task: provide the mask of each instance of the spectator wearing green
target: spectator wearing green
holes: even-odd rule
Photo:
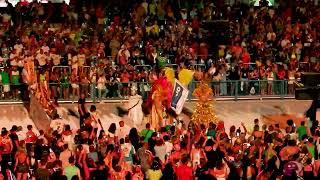
[[[20,86],[20,73],[16,66],[15,65],[11,71],[11,80],[12,90],[13,88],[12,94],[14,99],[17,99],[18,97]]]
[[[298,137],[300,141],[303,140],[303,136],[304,138],[307,134],[307,127],[305,125],[305,121],[302,121],[301,124],[297,129]]]
[[[141,134],[142,137],[144,137],[144,141],[147,142],[148,142],[148,141],[151,137],[154,131],[151,129],[149,128],[151,128],[150,123],[147,123],[146,126],[146,128],[142,130],[140,134]]]
[[[210,122],[209,125],[209,127],[207,131],[207,136],[211,138],[215,138],[216,134],[216,125],[212,122]]]
[[[78,176],[79,179],[81,179],[81,176],[79,168],[76,166],[75,165],[75,160],[74,156],[71,156],[69,159],[69,165],[65,167],[64,172],[64,173],[67,177],[68,180],[71,180],[74,176]]]
[[[315,158],[315,153],[316,153],[315,149],[314,140],[312,137],[309,137],[308,140],[305,145],[308,150],[308,151],[312,156],[312,158]]]
[[[11,72],[11,81],[12,85],[18,86],[19,84],[20,86],[20,74],[18,69],[16,68],[18,67],[14,67],[12,71]]]
[[[9,74],[7,70],[7,68],[5,69],[1,69],[0,76],[0,84],[1,84],[3,88],[2,90],[4,94],[4,98],[7,98],[8,96],[9,91],[10,93],[10,79]]]

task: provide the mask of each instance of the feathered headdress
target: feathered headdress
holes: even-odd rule
[[[151,105],[152,103],[152,96],[155,92],[159,93],[162,98],[166,101],[166,107],[169,108],[170,106],[172,95],[172,90],[173,88],[171,82],[165,77],[161,77],[154,81],[154,82],[151,89],[149,98],[148,99],[148,104]]]

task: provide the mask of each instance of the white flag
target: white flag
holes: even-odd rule
[[[187,88],[185,88],[176,78],[175,82],[171,104],[171,108],[178,114],[180,114],[183,108],[183,106],[188,97],[188,94],[189,92]]]

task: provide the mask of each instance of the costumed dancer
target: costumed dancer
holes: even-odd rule
[[[35,71],[34,61],[33,57],[27,57],[24,62],[24,71],[23,75],[24,81],[28,84],[29,88],[29,89],[33,94],[37,89],[37,77]]]
[[[129,100],[127,105],[128,113],[128,117],[133,121],[134,127],[140,128],[142,124],[144,116],[142,109],[142,105],[143,101],[141,96],[137,94],[137,86],[133,84],[131,88],[131,95],[133,95],[129,97]]]
[[[209,86],[209,85],[203,82],[201,82],[198,87],[194,90],[193,95],[194,96],[198,98],[198,102],[196,106],[196,108],[191,118],[191,121],[197,125],[203,124],[207,125],[211,122],[217,123],[218,121],[214,111],[213,101],[212,103],[213,98],[213,94],[212,90]]]
[[[168,81],[166,77],[161,77],[156,80],[155,80],[151,89],[151,91],[148,102],[149,108],[151,105],[151,115],[149,119],[149,122],[152,128],[156,130],[165,125],[165,119],[167,118],[166,109],[170,108],[171,99],[172,95],[172,84]]]
[[[151,115],[149,119],[149,122],[152,128],[158,130],[159,128],[172,123],[174,118],[170,116],[166,113],[171,107],[171,103],[173,91],[173,86],[175,82],[175,71],[171,68],[165,67],[163,73],[164,76],[160,76],[159,78],[153,78],[155,79],[153,83],[148,101],[148,107],[151,107]],[[190,70],[182,68],[179,73],[178,76],[180,82],[183,86],[187,87],[190,82],[192,81],[194,72]],[[176,113],[178,112],[173,112]]]

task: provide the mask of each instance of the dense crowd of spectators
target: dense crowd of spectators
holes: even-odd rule
[[[213,87],[217,95],[233,95],[237,87],[242,94],[268,94],[293,93],[293,83],[303,71],[320,71],[319,52],[319,24],[320,19],[319,8],[315,6],[313,1],[280,1],[278,7],[250,7],[237,3],[232,6],[224,5],[223,1],[214,2],[207,0],[185,1],[181,2],[169,0],[148,0],[140,1],[136,0],[129,4],[123,1],[112,2],[74,1],[67,4],[42,3],[22,1],[14,7],[9,3],[7,8],[2,8],[0,33],[1,47],[1,54],[0,59],[1,69],[2,97],[18,98],[19,92],[19,84],[25,82],[23,67],[26,59],[33,59],[37,68],[38,81],[50,82],[51,97],[61,97],[69,99],[71,94],[74,100],[82,92],[93,97],[111,97],[128,96],[129,82],[147,82],[167,64],[176,64],[172,66],[178,70],[185,67],[195,70],[195,80],[199,81],[208,78],[215,82],[222,82],[228,80],[243,80],[238,86],[232,83],[214,83]],[[219,20],[227,20],[229,28],[223,29],[224,33],[218,35],[224,37],[225,41],[212,42],[212,31],[204,24]],[[284,92],[280,91],[279,83],[272,80],[286,80]],[[149,91],[146,83],[138,86],[139,91]],[[261,83],[249,83],[245,80],[266,80]],[[217,24],[216,29],[222,28]]]
[[[303,71],[320,71],[319,54],[319,8],[310,1],[291,1],[287,4],[280,3],[278,7],[249,7],[239,4],[229,7],[218,1],[213,2],[206,0],[184,1],[160,0],[127,2],[120,0],[118,5],[108,0],[98,4],[87,1],[72,1],[68,4],[45,4],[23,1],[15,7],[9,6],[3,10],[0,30],[1,42],[1,91],[5,98],[18,98],[19,94],[26,96],[24,86],[19,85],[26,82],[25,61],[34,60],[39,82],[50,82],[48,94],[52,99],[60,97],[77,99],[78,94],[83,94],[79,101],[80,129],[72,129],[68,124],[48,132],[40,131],[37,135],[30,125],[26,134],[22,134],[20,127],[14,126],[9,130],[2,128],[0,137],[1,173],[5,179],[14,175],[18,180],[30,178],[45,180],[50,179],[134,179],[166,180],[209,179],[296,179],[300,176],[309,179],[319,178],[320,161],[318,161],[320,149],[319,142],[320,133],[317,122],[310,127],[307,120],[302,122],[298,128],[290,119],[285,128],[280,128],[279,124],[263,125],[256,119],[253,127],[244,126],[225,129],[223,121],[216,124],[202,125],[186,125],[184,121],[177,120],[171,125],[155,130],[150,128],[149,124],[140,132],[134,127],[128,133],[124,128],[124,120],[103,130],[94,105],[88,111],[84,100],[86,96],[109,97],[128,96],[132,82],[150,82],[159,72],[162,67],[168,64],[177,64],[177,71],[184,67],[195,70],[194,80],[212,79],[216,95],[233,95],[237,88],[244,94],[253,94],[257,91],[267,94],[279,94],[281,84],[273,80],[287,80],[288,93],[293,93],[293,85]],[[214,20],[228,20],[230,27],[225,34],[229,40],[218,44],[210,41],[210,29],[206,29],[204,24]],[[136,86],[141,94],[149,89],[148,85]],[[237,83],[222,83],[226,80],[241,80]],[[266,80],[257,84],[245,80]]]
[[[153,180],[167,180],[216,179],[220,180],[233,179],[255,179],[259,180],[276,179],[292,180],[300,178],[309,179],[318,179],[320,175],[319,146],[320,131],[316,122],[310,127],[307,120],[296,126],[292,120],[288,120],[286,127],[280,128],[278,124],[262,125],[257,118],[251,125],[240,124],[243,127],[232,127],[225,129],[223,121],[211,123],[207,126],[203,124],[197,125],[191,123],[187,126],[184,119],[177,120],[173,124],[156,130],[150,128],[150,124],[146,124],[145,128],[139,131],[134,127],[128,131],[124,126],[124,121],[120,121],[119,124],[112,123],[108,129],[101,129],[98,133],[101,124],[94,105],[88,110],[83,98],[79,103],[79,112],[82,117],[80,129],[72,129],[68,123],[48,132],[40,130],[38,135],[30,124],[25,134],[21,132],[21,127],[14,126],[9,130],[2,128],[0,137],[1,169],[1,175],[11,180],[13,175],[19,180],[25,180],[29,178],[41,180],[56,179],[74,180],[79,179],[140,180],[146,179]]]

